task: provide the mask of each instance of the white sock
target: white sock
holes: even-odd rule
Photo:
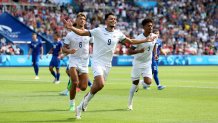
[[[79,107],[81,110],[83,105],[89,105],[88,104],[88,102],[92,99],[94,95],[89,92],[81,102],[79,106]],[[83,103],[84,103],[85,104],[83,104]]]
[[[128,103],[128,105],[132,105],[133,103],[133,97],[135,92],[137,88],[137,85],[133,84],[132,83],[132,87],[130,89]]]
[[[74,105],[75,102],[73,98],[72,100],[69,101],[70,105]]]
[[[84,101],[88,103],[93,97],[94,95],[89,92],[87,96],[85,97]]]

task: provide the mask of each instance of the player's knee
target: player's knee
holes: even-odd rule
[[[82,91],[85,91],[87,87],[81,86],[83,87],[80,87],[81,92]]]
[[[150,85],[151,85],[151,83],[153,82],[149,81],[145,84]]]
[[[151,79],[146,79],[148,80],[144,81],[145,84],[150,85],[151,85],[152,82]]]
[[[136,85],[140,84],[139,83],[139,80],[134,80],[132,83]]]
[[[103,83],[99,83],[98,88],[100,91],[104,86],[104,84]]]

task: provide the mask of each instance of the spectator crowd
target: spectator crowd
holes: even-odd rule
[[[11,42],[6,42],[6,39],[2,37],[0,37],[0,54],[9,55],[23,55],[23,53],[21,49],[15,44],[14,44]]]
[[[10,13],[19,20],[46,38],[53,41],[52,36],[55,30],[62,34],[63,39],[66,36],[67,32],[63,25],[63,19],[71,19],[73,22],[78,12],[84,12],[87,16],[87,28],[90,29],[104,25],[104,14],[110,11],[114,12],[118,18],[118,22],[117,27],[129,37],[134,38],[143,31],[141,27],[141,23],[142,19],[149,17],[154,20],[154,28],[161,30],[160,31],[160,38],[163,42],[163,49],[169,54],[175,55],[179,54],[186,55],[218,55],[218,33],[217,35],[218,27],[218,9],[216,0],[194,0],[196,1],[188,0],[157,0],[157,6],[145,8],[135,5],[136,0],[74,0],[74,5],[66,4],[55,4],[50,0],[21,0],[21,2],[17,4],[0,4],[0,14],[3,12],[8,12]],[[118,44],[115,53],[119,55],[128,54],[128,47]]]

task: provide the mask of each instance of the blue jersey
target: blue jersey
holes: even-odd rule
[[[42,43],[38,38],[37,41],[31,41],[30,46],[30,47],[32,50],[32,56],[39,56],[40,55],[40,51],[42,46]]]
[[[159,57],[161,48],[162,46],[162,40],[160,39],[159,38],[156,42],[157,52],[156,52],[158,57]],[[152,61],[155,61],[154,54],[154,52],[152,56]]]
[[[53,45],[53,51],[52,55],[54,56],[58,56],[60,51],[62,47],[62,42],[60,41],[56,41],[58,42],[55,42],[51,45]]]
[[[56,41],[58,42],[55,42],[51,45],[53,45],[53,51],[52,55],[53,55],[51,60],[49,66],[54,66],[52,67],[60,68],[60,59],[58,57],[60,51],[62,47],[62,42],[60,41]]]

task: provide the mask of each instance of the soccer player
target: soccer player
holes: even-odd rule
[[[39,58],[43,59],[42,58],[43,54],[43,46],[41,40],[37,38],[37,34],[35,33],[33,33],[32,36],[32,40],[30,44],[30,47],[28,55],[28,59],[30,58],[30,54],[32,54],[32,65],[34,69],[35,75],[35,79],[39,79],[38,75],[39,71]]]
[[[139,82],[140,76],[141,74],[142,76],[146,85],[150,85],[151,84],[152,76],[152,71],[151,67],[152,61],[152,52],[154,51],[156,55],[155,49],[155,45],[157,38],[152,42],[148,42],[135,45],[132,46],[129,50],[129,54],[135,54],[134,56],[132,72],[131,76],[132,80],[132,85],[130,89],[128,103],[128,108],[129,110],[133,110],[133,98],[134,94],[137,90]],[[142,34],[138,35],[136,39],[145,39],[150,37],[151,36],[156,36],[154,35],[156,34],[152,33],[153,25],[153,20],[148,18],[147,18],[142,21],[142,24],[144,31]]]
[[[53,82],[55,83],[53,84],[59,84],[60,82],[60,69],[59,71],[60,66],[60,62],[62,51],[62,43],[60,39],[61,37],[59,33],[55,32],[54,36],[53,34],[54,41],[52,45],[53,45],[53,46],[48,53],[48,54],[52,54],[52,58],[49,65],[49,69],[54,78],[55,78]],[[56,70],[56,74],[55,71],[53,70],[55,66]]]
[[[116,16],[112,13],[109,13],[105,15],[105,21],[106,27],[101,27],[95,28],[91,30],[84,30],[78,29],[72,26],[72,22],[64,20],[65,22],[66,27],[79,35],[84,36],[93,36],[94,38],[93,46],[92,67],[93,72],[94,76],[94,81],[92,86],[90,92],[89,91],[81,102],[79,106],[76,107],[76,118],[79,119],[81,118],[81,114],[82,110],[85,111],[89,102],[97,92],[101,90],[104,87],[105,81],[109,73],[111,67],[111,63],[114,51],[116,46],[118,42],[124,42],[122,43],[128,42],[132,44],[137,44],[146,42],[151,41],[153,41],[155,37],[153,37],[145,39],[138,40],[134,39],[130,39],[125,36],[121,31],[115,29],[116,23],[117,25],[117,20]]]
[[[72,84],[70,80],[70,77],[68,82],[67,87],[67,88],[59,93],[61,96],[68,96],[69,92],[71,89]],[[69,65],[67,65],[66,72],[68,76],[69,78],[70,76],[69,71]],[[92,85],[91,81],[89,79],[88,81],[88,86],[91,87]],[[77,90],[75,91],[79,92],[80,90],[77,86]]]
[[[159,38],[158,38],[156,44],[156,50],[155,48],[157,56],[156,58],[153,53],[152,62],[152,71],[153,77],[157,86],[158,86],[157,89],[160,90],[164,89],[165,87],[166,86],[162,86],[160,83],[158,76],[158,61],[157,57],[158,58],[160,54],[164,54],[166,57],[166,53],[163,51],[162,46],[162,40]],[[154,33],[159,37],[160,33],[159,30],[156,29],[152,32]]]
[[[69,72],[71,80],[71,82],[69,86],[68,86],[70,90],[70,111],[74,111],[75,109],[75,104],[76,88],[78,87],[81,89],[79,90],[85,91],[87,87],[88,81],[88,74],[89,54],[89,47],[90,43],[92,43],[93,38],[92,38],[88,36],[81,36],[73,32],[69,32],[66,37],[64,43],[63,52],[70,54],[69,59]],[[85,27],[86,21],[86,17],[84,13],[78,13],[76,20],[75,25],[74,25],[76,29],[79,29],[83,31],[86,31]]]

